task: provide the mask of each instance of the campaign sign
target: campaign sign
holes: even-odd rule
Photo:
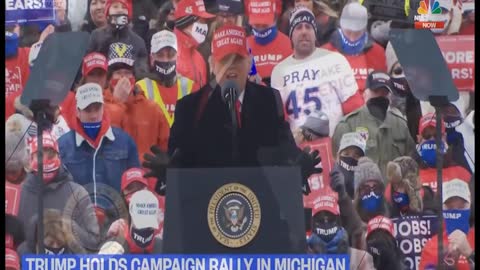
[[[310,142],[303,143],[300,147],[302,149],[308,146],[313,150],[318,150],[321,158],[321,163],[317,166],[321,166],[323,168],[323,172],[319,174],[312,174],[308,180],[311,191],[311,193],[306,196],[303,196],[304,204],[304,208],[312,208],[314,200],[322,195],[327,194],[331,192],[329,177],[330,171],[332,170],[334,163],[331,144],[331,140],[328,136],[327,138],[323,138]]]
[[[447,36],[437,36],[436,39],[439,47],[450,71],[455,85],[459,91],[473,91],[475,87],[474,86],[475,62],[474,43],[475,39],[473,35],[451,35]]]
[[[433,215],[428,215],[426,216],[410,216],[398,218],[393,218],[391,219],[394,225],[394,236],[400,249],[405,256],[405,263],[409,270],[417,270],[419,265],[422,251],[427,241],[438,232],[438,217]]]
[[[5,21],[6,25],[18,24],[33,23],[51,23],[55,21],[54,0],[5,0]]]
[[[5,184],[5,213],[15,216],[17,216],[19,207],[20,201],[21,186],[19,185],[13,184],[6,181]]]

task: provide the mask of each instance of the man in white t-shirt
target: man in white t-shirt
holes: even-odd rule
[[[293,133],[303,124],[310,113],[320,110],[326,113],[330,120],[330,136],[332,135],[336,125],[343,116],[355,110],[364,104],[363,97],[359,94],[353,71],[345,57],[339,53],[315,47],[316,28],[315,17],[311,11],[303,7],[298,7],[292,13],[290,19],[290,31],[289,35],[293,45],[294,53],[274,67],[271,77],[271,86],[280,91],[288,120]]]

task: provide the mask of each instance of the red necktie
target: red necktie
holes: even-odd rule
[[[237,118],[238,127],[241,128],[241,102],[238,100],[237,99],[235,106],[236,110],[236,114]]]

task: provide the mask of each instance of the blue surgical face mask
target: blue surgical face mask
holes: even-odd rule
[[[469,223],[470,213],[470,209],[451,209],[449,210],[443,210],[443,215],[445,223],[447,235],[450,235],[453,231],[458,230],[460,230],[466,234],[468,234],[470,226]]]
[[[88,137],[93,140],[96,140],[101,128],[101,123],[103,122],[99,121],[101,122],[86,123],[82,123],[82,125],[83,129]]]
[[[372,191],[371,193],[362,197],[361,202],[361,206],[366,212],[373,213],[379,210],[382,202],[382,195],[377,195]]]
[[[5,34],[5,54],[7,58],[15,56],[17,53],[19,45],[19,36],[15,33],[10,32],[6,31]]]
[[[254,36],[255,41],[259,44],[262,45],[266,45],[272,42],[276,37],[278,33],[277,27],[276,26],[272,26],[272,27],[262,30],[258,30],[252,29],[252,32]]]
[[[423,161],[430,167],[435,167],[436,165],[436,145],[435,140],[427,140],[420,144],[417,150]],[[441,151],[444,155],[446,152],[446,148],[447,148],[446,144],[442,141],[442,147]]]
[[[409,204],[409,198],[407,194],[405,193],[398,192],[394,192],[392,197],[393,199],[394,204],[396,205],[398,209],[402,210],[406,210],[408,208]]]
[[[340,40],[342,48],[341,48],[343,53],[349,55],[357,55],[362,53],[365,46],[368,40],[368,36],[367,32],[364,32],[364,33],[358,40],[354,41],[349,40],[344,34],[342,30],[338,28],[338,31],[340,36]]]

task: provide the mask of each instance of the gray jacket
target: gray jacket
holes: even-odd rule
[[[116,31],[110,26],[106,26],[94,30],[91,34],[89,45],[86,53],[98,52],[104,55],[108,58],[108,53],[110,44],[118,42],[124,43],[133,47],[132,52],[134,60],[135,77],[138,79],[142,79],[147,76],[149,71],[148,58],[148,53],[146,48],[145,41],[141,37],[131,30],[130,26],[123,28],[122,30]]]
[[[59,210],[66,219],[72,221],[71,230],[70,232],[82,247],[90,251],[97,251],[100,239],[99,234],[99,228],[94,208],[88,193],[82,186],[73,182],[72,176],[65,167],[62,166],[58,174],[53,181],[44,186],[44,191],[43,195],[44,199],[43,204],[44,209],[54,209]],[[40,188],[37,178],[32,174],[28,174],[26,179],[22,187],[18,218],[23,222],[25,231],[36,231],[30,219],[38,213],[38,195]]]

